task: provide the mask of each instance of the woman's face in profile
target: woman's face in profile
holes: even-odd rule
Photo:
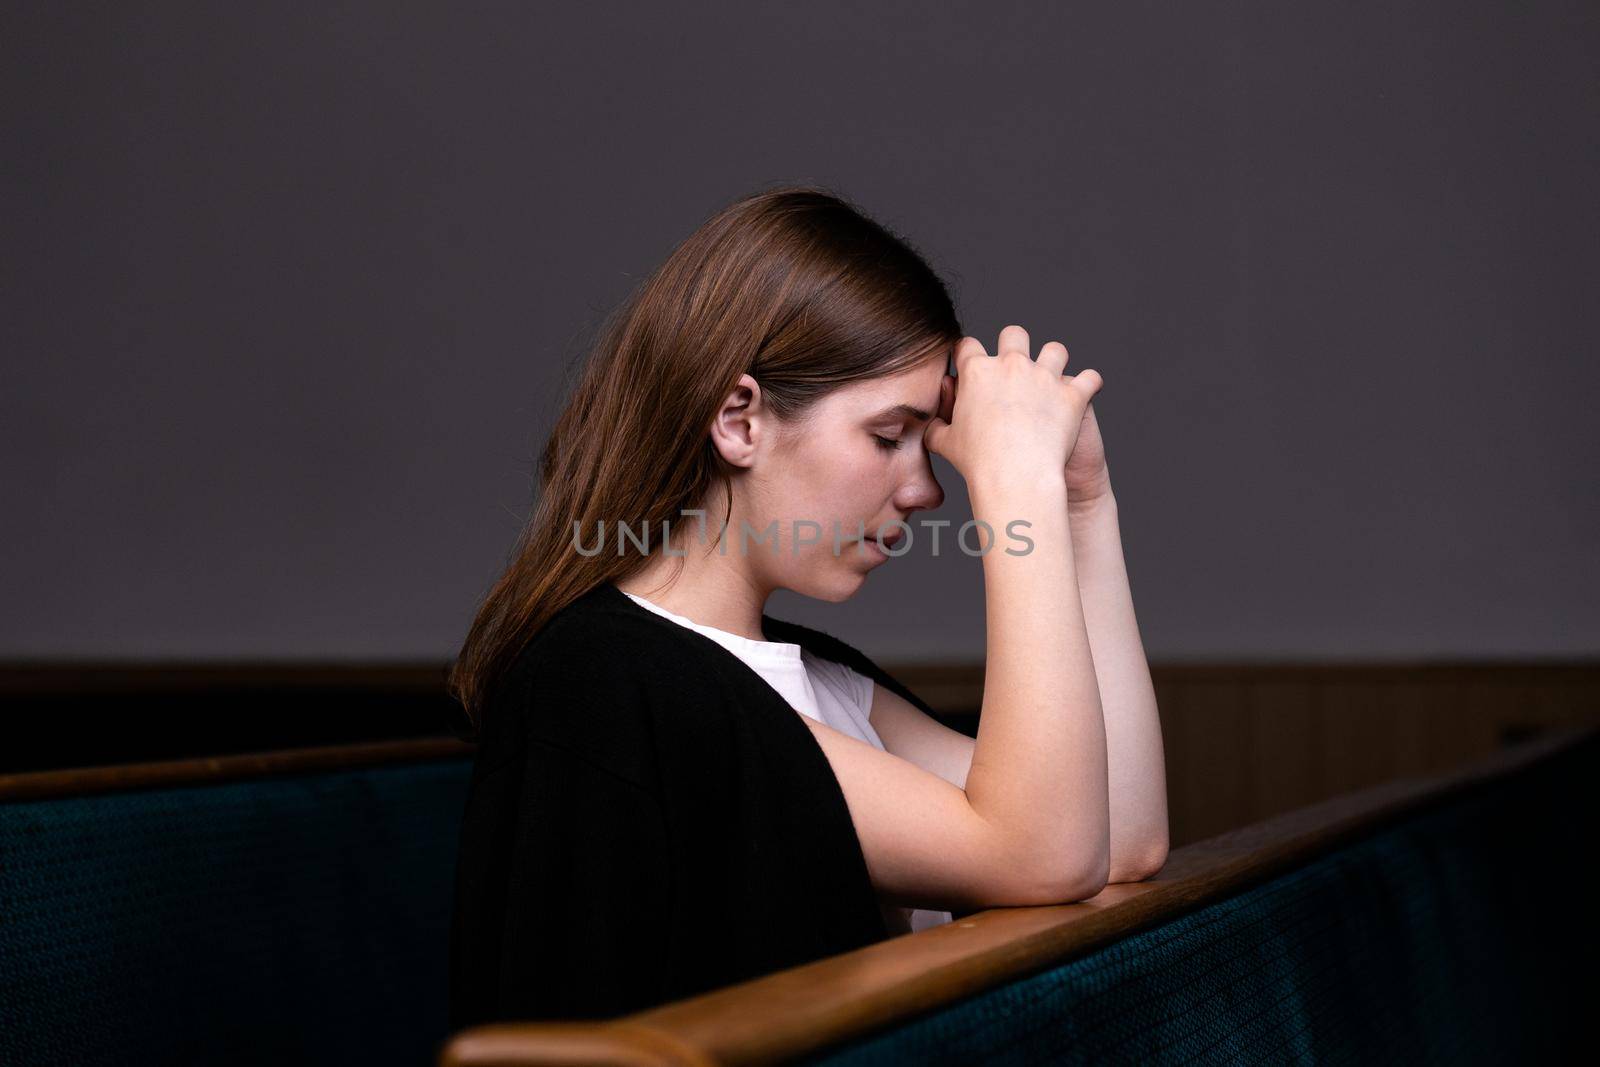
[[[890,376],[849,383],[825,395],[798,422],[783,425],[750,473],[743,505],[753,530],[745,561],[762,571],[761,584],[790,589],[807,596],[835,602],[848,598],[862,585],[868,572],[892,558],[876,548],[875,536],[881,530],[886,544],[907,536],[913,512],[939,507],[944,497],[922,440],[927,416],[937,415],[947,360],[941,355]],[[776,520],[778,553],[754,540],[755,535]]]

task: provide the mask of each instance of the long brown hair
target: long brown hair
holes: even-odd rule
[[[852,381],[890,374],[947,350],[963,336],[947,287],[910,244],[835,194],[816,186],[784,187],[743,198],[716,212],[675,248],[603,323],[584,369],[543,450],[540,466],[541,492],[504,571],[482,603],[449,675],[450,690],[467,715],[457,734],[475,741],[493,684],[552,615],[604,581],[620,581],[645,564],[647,552],[575,552],[574,530],[595,531],[599,519],[659,530],[664,520],[682,526],[681,510],[699,507],[718,478],[731,491],[729,471],[709,438],[712,419],[743,373],[753,376],[780,421],[791,421],[831,390]]]

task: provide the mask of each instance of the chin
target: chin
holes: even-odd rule
[[[866,581],[869,571],[865,565],[855,563],[852,554],[853,549],[848,549],[836,557],[826,553],[815,562],[815,566],[802,573],[789,575],[784,587],[803,596],[830,603],[842,603],[857,593]]]
[[[846,579],[835,584],[826,591],[812,594],[815,598],[826,602],[839,603],[846,601],[856,593],[864,583],[866,578],[864,573],[852,579]]]

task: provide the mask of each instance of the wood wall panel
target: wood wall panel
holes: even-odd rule
[[[1182,714],[1162,715],[1163,740],[1168,771],[1169,821],[1173,841],[1191,840],[1242,824],[1255,808],[1255,781],[1244,771],[1254,763],[1256,740],[1249,712],[1234,686],[1194,681],[1177,686],[1172,705],[1183,708]]]
[[[1307,667],[1153,668],[1165,746],[1172,840],[1175,847],[1329,798],[1399,778],[1448,772],[1517,742],[1556,729],[1600,725],[1600,669],[1591,666],[1489,665],[1478,667]]]
[[[1152,672],[1163,729],[1173,844],[1195,841],[1308,804],[1398,778],[1443,773],[1489,755],[1506,746],[1556,728],[1600,725],[1600,664],[1487,663],[1483,664],[1153,665]],[[930,700],[953,727],[975,735],[981,698],[981,669],[945,666],[929,677]],[[921,694],[921,668],[887,666]]]
[[[1443,773],[1553,728],[1600,725],[1600,663],[1507,663],[1471,664],[1155,664],[1151,669],[1162,721],[1173,845],[1182,845],[1328,798],[1402,777]],[[443,665],[242,665],[0,664],[0,723],[11,727],[0,747],[0,774],[446,735],[454,706],[443,688]],[[897,665],[882,664],[931,704],[946,724],[975,735],[982,703],[982,664]]]
[[[1244,684],[1240,700],[1251,737],[1252,764],[1248,770],[1240,768],[1241,775],[1250,782],[1249,811],[1282,811],[1300,807],[1321,798],[1327,775],[1322,743],[1323,724],[1316,693],[1311,685],[1302,681],[1271,680]]]

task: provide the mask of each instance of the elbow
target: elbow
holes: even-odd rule
[[[1109,867],[1103,865],[1064,884],[1060,891],[1061,903],[1070,903],[1088,900],[1100,894],[1110,882]]]
[[[1070,872],[1060,885],[1059,892],[1062,904],[1087,900],[1096,896],[1109,884],[1111,869],[1108,857],[1103,855],[1098,857],[1085,868],[1081,866]]]
[[[1078,851],[1065,856],[1065,863],[1057,866],[1051,879],[1051,888],[1055,903],[1072,903],[1087,900],[1096,896],[1111,882],[1114,865],[1109,836],[1103,837],[1097,847],[1087,852]]]
[[[1137,848],[1126,850],[1116,858],[1108,873],[1108,882],[1113,883],[1144,881],[1154,877],[1165,867],[1168,856],[1168,841],[1166,835],[1162,834],[1143,843]]]
[[[1026,886],[1011,893],[1013,905],[1044,906],[1067,904],[1087,900],[1099,894],[1110,881],[1111,866],[1106,854],[1102,853],[1092,858],[1086,859],[1080,857],[1064,868],[1058,865],[1048,870],[1036,872]]]

